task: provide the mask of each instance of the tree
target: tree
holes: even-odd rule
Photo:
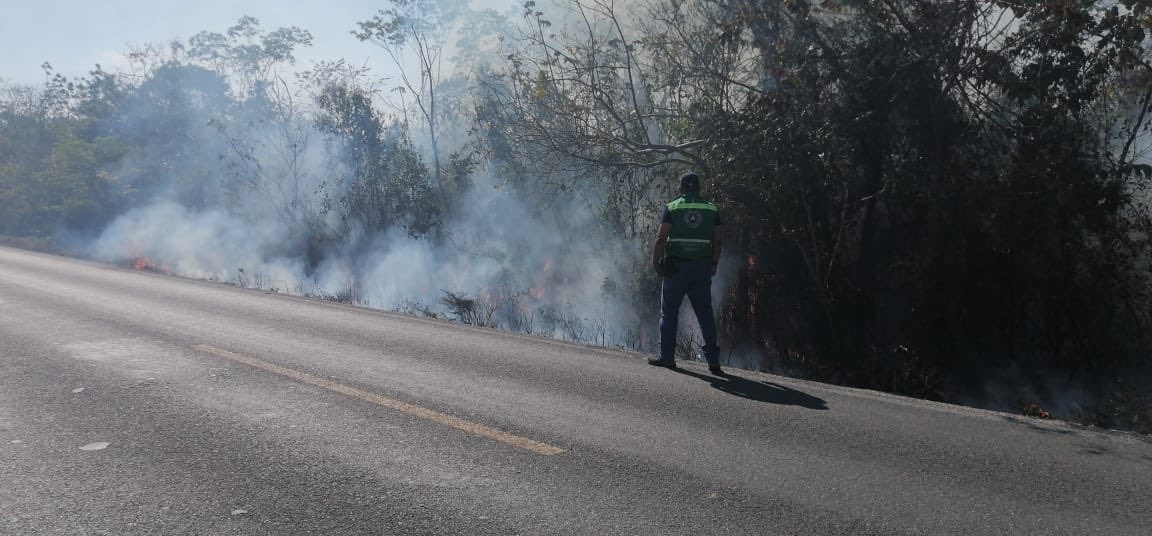
[[[439,222],[438,204],[434,202],[434,189],[426,168],[408,137],[403,124],[387,125],[379,112],[374,108],[371,93],[354,86],[330,85],[323,90],[316,101],[323,112],[317,117],[317,124],[321,130],[336,137],[339,153],[350,169],[339,201],[343,206],[346,223],[360,232],[346,232],[345,237],[384,234],[395,227],[404,228],[411,236],[424,236],[433,232]]]
[[[815,377],[926,396],[939,396],[942,375],[957,383],[1011,363],[1033,371],[1099,374],[1124,362],[1148,346],[1149,282],[1139,264],[1151,254],[1141,196],[1150,169],[1133,159],[1148,124],[1146,49],[1148,26],[1144,8],[1086,3],[872,0],[815,2],[655,1],[623,14],[611,4],[590,0],[567,3],[570,20],[555,25],[531,3],[525,5],[529,29],[509,52],[506,70],[488,75],[478,121],[491,155],[553,178],[581,165],[586,173],[566,176],[574,188],[589,192],[589,178],[686,164],[706,171],[737,235],[733,241],[745,260],[725,316],[730,337],[749,337],[772,356],[765,366],[798,367]]]
[[[308,31],[295,27],[283,27],[265,32],[257,19],[245,15],[225,33],[201,32],[179,47],[193,61],[208,66],[225,77],[240,99],[240,105],[233,108],[231,117],[213,119],[212,124],[228,141],[225,159],[229,167],[230,187],[235,195],[230,197],[237,203],[246,202],[272,212],[287,225],[314,227],[320,219],[318,213],[321,209],[310,202],[311,191],[318,187],[318,179],[310,173],[311,124],[300,104],[300,98],[282,74],[280,69],[295,63],[294,51],[312,44],[312,36]]]
[[[261,30],[259,20],[249,16],[243,16],[223,34],[212,32],[200,32],[189,39],[187,45],[180,45],[179,50],[185,51],[191,59],[203,63],[219,73],[228,75],[238,94],[243,98],[250,98],[272,91],[278,91],[285,83],[279,72],[280,66],[295,63],[294,53],[297,48],[312,45],[311,33],[297,27],[283,27],[267,32]]]
[[[141,206],[158,198],[166,198],[199,210],[215,205],[224,199],[219,189],[223,170],[216,156],[227,148],[208,124],[232,113],[236,106],[229,94],[229,82],[217,73],[201,67],[170,61],[155,68],[137,86],[126,89],[116,105],[104,111],[99,120],[101,132],[119,137],[131,150],[125,164],[117,173],[120,189],[118,201],[125,207]]]
[[[711,153],[745,235],[741,242],[756,267],[748,273],[745,307],[754,330],[766,326],[781,354],[822,355],[829,367],[819,374],[862,385],[924,393],[923,379],[943,371],[953,375],[1002,366],[1006,359],[1035,371],[1102,365],[1094,349],[1109,348],[1118,356],[1143,323],[1123,296],[1147,296],[1147,285],[1129,276],[1142,248],[1122,238],[1135,229],[1121,216],[1129,211],[1125,189],[1141,175],[1114,161],[1108,126],[1088,112],[1109,98],[1101,85],[1127,69],[1121,60],[1144,35],[1133,30],[1135,21],[1093,16],[1089,6],[1018,5],[1018,18],[996,18],[1003,8],[975,2],[948,3],[883,1],[777,6],[723,2],[716,28],[735,28],[761,51],[766,73],[778,73],[772,91],[732,115],[721,111],[702,137],[713,141]]]
[[[443,52],[451,29],[464,6],[460,2],[445,0],[390,0],[390,8],[380,10],[372,19],[358,23],[359,30],[352,32],[358,39],[376,44],[385,50],[401,74],[401,95],[411,94],[427,126],[431,147],[433,173],[443,205],[447,202],[440,151],[440,122],[441,110],[438,101],[438,90],[442,80]],[[414,52],[417,65],[418,78],[409,75],[409,67],[405,55],[407,51]]]
[[[509,54],[510,67],[504,79],[489,79],[484,86],[490,100],[491,116],[482,119],[503,130],[507,138],[518,144],[532,145],[598,169],[611,167],[648,168],[678,164],[706,170],[707,164],[700,155],[701,140],[691,138],[682,125],[693,120],[690,109],[682,107],[675,88],[656,85],[655,68],[641,53],[623,14],[607,1],[580,2],[575,0],[567,4],[567,14],[575,20],[554,33],[553,25],[532,1],[525,4],[525,17],[529,25],[519,40],[520,47]]]

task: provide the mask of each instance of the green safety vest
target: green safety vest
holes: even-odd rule
[[[713,231],[718,211],[716,206],[698,197],[683,196],[668,203],[667,208],[671,216],[671,230],[667,241],[666,252],[668,256],[691,260],[711,258],[713,254],[712,243]]]

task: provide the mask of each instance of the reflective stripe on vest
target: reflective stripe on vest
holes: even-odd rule
[[[717,211],[717,207],[711,203],[703,202],[688,202],[683,199],[685,198],[678,198],[667,205],[668,210],[687,209],[707,210],[715,212]]]

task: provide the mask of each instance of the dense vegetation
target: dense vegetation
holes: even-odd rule
[[[312,39],[304,29],[265,30],[248,17],[223,34],[205,33],[167,47],[132,50],[130,72],[95,71],[75,81],[51,72],[42,89],[6,84],[0,97],[0,234],[92,239],[126,211],[163,199],[195,211],[215,209],[252,221],[273,219],[292,232],[265,256],[299,256],[309,274],[337,255],[357,258],[394,233],[506,262],[517,253],[479,253],[459,225],[482,176],[496,176],[500,193],[524,201],[554,234],[558,257],[611,256],[617,269],[592,285],[636,307],[638,325],[651,320],[656,290],[645,261],[655,217],[675,175],[690,167],[707,177],[706,189],[724,208],[730,243],[722,320],[726,347],[755,358],[758,368],[930,398],[1007,406],[1037,403],[1086,422],[1152,431],[1149,390],[1152,367],[1152,246],[1148,155],[1152,97],[1152,9],[1137,1],[721,0],[570,1],[545,5],[528,2],[514,15],[464,12],[433,0],[394,0],[348,37],[375,42],[407,69],[399,92],[384,92],[369,72],[334,61],[289,74],[294,50]],[[448,292],[443,304],[461,320],[485,324],[500,314],[490,292],[461,288],[478,298]],[[515,329],[525,321],[520,309],[504,311],[504,325]],[[507,285],[508,294],[536,292],[522,281]]]

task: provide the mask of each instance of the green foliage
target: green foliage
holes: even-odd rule
[[[505,72],[487,77],[478,119],[492,154],[508,161],[507,168],[531,175],[544,155],[588,169],[574,187],[602,192],[587,176],[621,178],[618,167],[634,171],[663,167],[673,177],[685,162],[708,173],[710,194],[721,201],[741,266],[722,317],[730,342],[766,348],[765,366],[840,382],[929,397],[977,388],[986,373],[1011,369],[1028,371],[1024,383],[1060,376],[1095,385],[1130,366],[1147,368],[1152,290],[1147,161],[1152,69],[1147,48],[1151,19],[1142,3],[1053,2],[899,1],[770,2],[653,0],[628,11],[597,1],[565,4],[579,24],[554,23],[556,14],[526,3],[524,35],[509,54]],[[638,206],[621,202],[620,191],[596,199],[622,222]]]
[[[621,238],[590,253],[571,246],[565,255],[603,255],[630,266],[604,285],[604,294],[624,294],[641,309],[656,309],[645,243],[674,176],[688,167],[701,172],[727,223],[729,251],[740,261],[720,316],[728,344],[764,349],[763,368],[937,399],[977,387],[990,371],[1023,370],[1020,384],[1049,385],[1054,377],[1086,386],[1100,394],[1099,425],[1147,417],[1136,390],[1116,377],[1148,378],[1152,330],[1152,166],[1148,161],[1152,116],[1152,14],[1146,2],[1040,1],[837,0],[820,2],[716,0],[568,1],[556,8],[525,1],[519,32],[495,32],[493,13],[468,21],[463,42],[475,49],[458,54],[476,67],[471,78],[442,79],[440,55],[461,13],[458,4],[429,0],[392,0],[353,34],[381,46],[402,70],[404,53],[416,53],[419,73],[402,73],[401,118],[385,118],[376,92],[364,86],[364,72],[337,62],[310,70],[313,110],[301,105],[280,72],[312,36],[299,28],[264,30],[249,16],[222,33],[203,32],[165,52],[150,49],[133,54],[134,78],[97,69],[73,81],[45,66],[46,84],[40,89],[0,86],[0,234],[46,236],[63,228],[96,230],[121,211],[164,196],[196,208],[271,211],[302,238],[285,248],[303,249],[312,268],[334,249],[352,250],[396,229],[434,241],[448,236],[443,224],[475,169],[487,165],[505,180],[500,186],[530,200],[539,214],[584,222],[559,226],[558,243],[576,245],[592,225]],[[441,304],[460,320],[489,326],[497,313],[467,295],[446,292]],[[564,315],[515,312],[507,323],[582,338]],[[427,166],[410,135],[424,127],[432,146]],[[318,152],[314,126],[327,138],[326,168],[307,159]],[[473,129],[453,128],[469,113]]]
[[[218,73],[230,75],[240,96],[244,98],[265,96],[278,77],[277,68],[282,65],[295,63],[295,49],[312,45],[312,36],[308,31],[295,27],[283,27],[267,32],[261,29],[258,18],[244,16],[224,33],[200,32],[189,39],[185,51],[191,60],[202,63]]]
[[[424,36],[434,32],[438,33],[444,31],[441,24],[450,13],[442,8],[442,2],[435,0],[391,0],[388,8],[380,10],[372,19],[358,23],[360,30],[353,33],[361,40],[373,40],[387,47],[401,47],[413,40],[422,40]]]
[[[224,147],[215,131],[207,127],[210,122],[235,108],[225,79],[215,72],[196,66],[167,62],[155,69],[137,86],[125,89],[119,103],[100,117],[100,123],[105,131],[118,137],[133,150],[131,156],[117,173],[119,186],[117,202],[122,206],[138,206],[169,191],[174,193],[174,200],[191,207],[204,207],[216,201],[221,169],[216,160],[204,160],[203,155],[214,150],[222,152]]]
[[[402,228],[414,236],[432,235],[439,222],[439,206],[435,198],[435,190],[427,168],[412,143],[405,128],[398,124],[387,125],[375,108],[370,94],[359,88],[333,85],[325,88],[316,101],[323,112],[317,119],[317,126],[335,137],[351,171],[344,179],[344,189],[339,201],[344,210],[346,223],[369,233],[383,233],[393,228]]]
[[[358,23],[359,30],[352,32],[359,40],[375,43],[385,50],[400,73],[401,85],[395,89],[403,98],[411,97],[425,124],[431,149],[433,183],[439,198],[440,210],[446,210],[449,203],[447,187],[445,183],[441,156],[445,109],[441,92],[443,80],[442,54],[456,21],[466,12],[467,3],[456,0],[390,0],[388,8],[380,10],[372,19]],[[414,54],[417,65],[418,77],[410,74],[411,63],[405,59],[406,53]],[[408,104],[403,104],[405,116]],[[405,129],[410,126],[406,118]]]
[[[0,205],[6,207],[0,214],[0,232],[13,235],[48,236],[63,228],[92,232],[106,223],[113,210],[111,196],[115,187],[108,172],[124,154],[124,147],[114,138],[100,135],[92,116],[85,115],[100,108],[96,99],[115,100],[114,81],[106,72],[96,70],[92,79],[72,82],[56,75],[50,79],[44,92],[36,94],[26,89],[10,88],[7,100],[0,108]]]
[[[778,89],[729,114],[720,109],[700,133],[710,141],[719,189],[740,232],[739,243],[749,262],[731,318],[744,332],[774,348],[780,364],[801,360],[813,376],[925,396],[943,388],[941,377],[955,385],[1015,362],[1042,378],[1051,373],[1103,375],[1128,365],[1148,348],[1149,282],[1138,266],[1150,254],[1147,224],[1134,221],[1133,195],[1144,178],[1127,161],[1117,161],[1111,127],[1096,112],[1113,93],[1143,35],[1132,34],[1136,20],[1118,15],[1094,16],[1090,5],[1019,7],[1019,27],[995,47],[975,39],[987,14],[978,3],[910,2],[876,4],[829,22],[811,13],[741,12],[749,32],[773,53],[768,70],[779,74]]]

